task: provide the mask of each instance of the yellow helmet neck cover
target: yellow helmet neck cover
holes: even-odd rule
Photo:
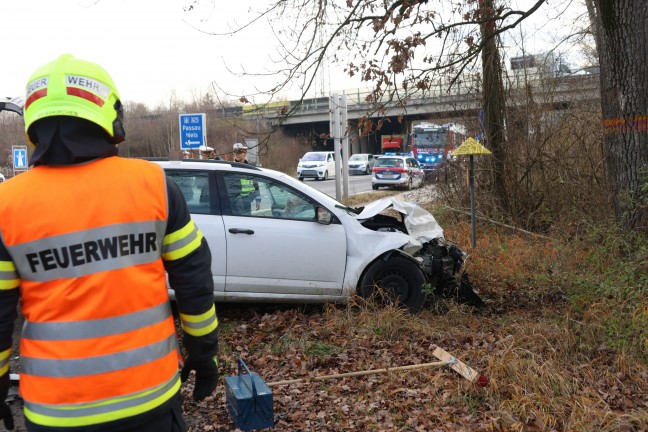
[[[125,136],[122,119],[123,115],[119,94],[112,79],[102,67],[94,63],[76,58],[69,54],[64,54],[57,59],[44,65],[33,73],[28,82],[26,92],[24,113],[26,134],[29,142],[34,145],[29,135],[29,129],[33,123],[43,118],[55,116],[70,116],[84,119],[101,126],[108,134],[114,144],[124,141]]]

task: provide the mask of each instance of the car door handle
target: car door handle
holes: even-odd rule
[[[246,234],[250,235],[254,234],[254,231],[250,229],[232,228],[230,228],[229,231],[230,233],[235,234]]]

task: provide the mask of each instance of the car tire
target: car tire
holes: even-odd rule
[[[374,190],[378,190],[379,188],[379,186],[377,185],[372,185],[372,189]]]
[[[380,259],[372,263],[366,270],[361,278],[358,290],[360,297],[367,299],[372,298],[382,304],[395,304],[403,307],[412,313],[420,311],[425,303],[426,297],[422,287],[427,281],[425,275],[418,265],[406,258],[396,254],[386,261]]]
[[[299,181],[303,181],[302,182],[304,181],[304,177],[298,177]]]
[[[325,171],[323,176],[322,179],[324,181],[328,180],[328,171]]]

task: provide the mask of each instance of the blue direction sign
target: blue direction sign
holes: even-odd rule
[[[26,170],[28,167],[27,152],[27,148],[24,146],[12,146],[13,156],[13,166],[14,170]]]
[[[204,112],[199,114],[179,114],[180,146],[180,150],[186,150],[195,149],[203,145],[206,145],[206,121]]]

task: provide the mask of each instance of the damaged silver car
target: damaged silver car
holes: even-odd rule
[[[184,196],[193,218],[203,233],[212,250],[212,272],[215,288],[214,297],[217,302],[253,302],[304,303],[342,302],[357,294],[366,298],[378,295],[381,302],[400,304],[413,312],[423,308],[429,292],[479,306],[483,304],[464,275],[465,253],[457,246],[445,240],[442,229],[431,214],[416,204],[386,198],[357,209],[350,208],[298,180],[280,172],[227,161],[189,160],[155,160],[178,185]]]

